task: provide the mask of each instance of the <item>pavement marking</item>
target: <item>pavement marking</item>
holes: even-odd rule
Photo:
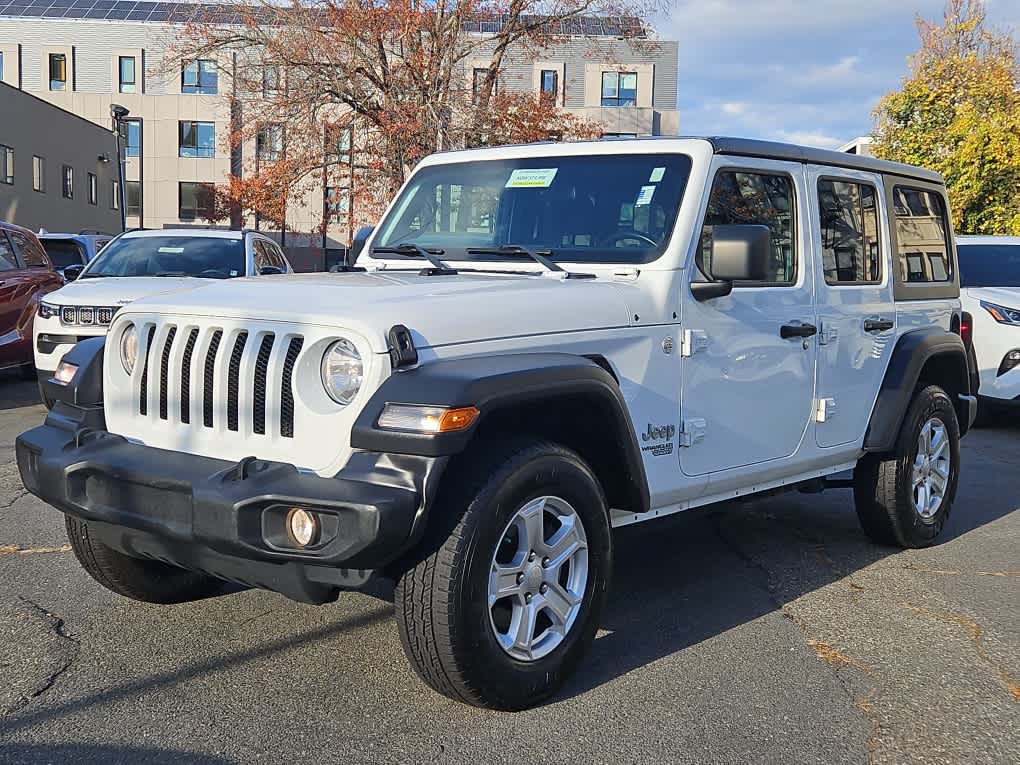
[[[60,553],[71,552],[71,545],[65,545],[53,547],[43,547],[25,548],[15,545],[0,545],[0,556],[5,555],[26,555],[37,554]]]

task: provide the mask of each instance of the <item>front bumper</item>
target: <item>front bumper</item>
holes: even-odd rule
[[[131,556],[156,559],[239,583],[277,591],[299,601],[317,603],[332,601],[342,589],[371,589],[380,569],[403,553],[415,539],[430,480],[441,461],[430,458],[358,452],[338,475],[330,479],[300,472],[292,465],[249,458],[236,463],[144,446],[101,429],[102,411],[59,402],[44,424],[21,435],[16,442],[17,463],[26,489],[63,512],[88,521],[102,542]],[[300,548],[286,535],[286,512],[293,506],[317,512],[322,530],[319,542],[307,549]]]

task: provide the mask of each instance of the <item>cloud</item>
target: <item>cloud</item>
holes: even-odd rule
[[[919,46],[914,17],[941,18],[944,0],[916,0],[906,3],[883,0],[769,0],[676,0],[671,12],[655,24],[661,38],[679,40],[679,101],[681,133],[690,134],[728,134],[799,142],[819,146],[837,146],[872,130],[872,109],[882,94],[896,88],[906,72],[906,60]],[[1020,21],[1020,5],[1014,0],[986,0],[990,24],[1016,29]]]

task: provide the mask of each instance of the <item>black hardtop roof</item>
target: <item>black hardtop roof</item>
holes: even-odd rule
[[[919,167],[855,154],[784,143],[753,139],[725,137],[706,137],[717,154],[786,160],[791,161],[848,168],[907,177],[942,185],[943,179],[939,173]]]

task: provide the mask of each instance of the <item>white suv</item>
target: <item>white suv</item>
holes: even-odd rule
[[[981,408],[984,413],[986,405],[1020,404],[1020,237],[958,236],[957,240],[961,285],[961,299],[964,309],[973,315],[975,331],[974,345],[980,377]]]
[[[428,685],[457,700],[502,709],[520,709],[549,697],[576,666],[599,626],[612,571],[612,528],[760,492],[789,488],[851,487],[864,531],[878,543],[920,548],[936,540],[952,507],[960,468],[959,440],[974,417],[951,226],[941,177],[925,170],[838,153],[743,139],[662,139],[514,146],[434,155],[420,163],[346,272],[298,276],[270,283],[244,280],[139,300],[117,313],[107,341],[85,341],[68,353],[49,388],[59,402],[45,424],[18,437],[17,460],[25,486],[64,513],[71,543],[85,569],[103,585],[127,597],[154,602],[181,602],[220,591],[222,579],[275,590],[305,603],[329,603],[345,590],[393,585],[400,636],[411,663]]]
[[[114,239],[87,265],[68,265],[63,273],[71,283],[47,296],[39,306],[33,328],[35,361],[44,402],[49,406],[53,404],[42,383],[51,377],[64,354],[82,339],[104,335],[117,312],[126,304],[140,297],[192,288],[205,284],[210,280],[267,274],[289,273],[292,269],[278,245],[271,239],[255,232],[194,229],[131,230]]]

